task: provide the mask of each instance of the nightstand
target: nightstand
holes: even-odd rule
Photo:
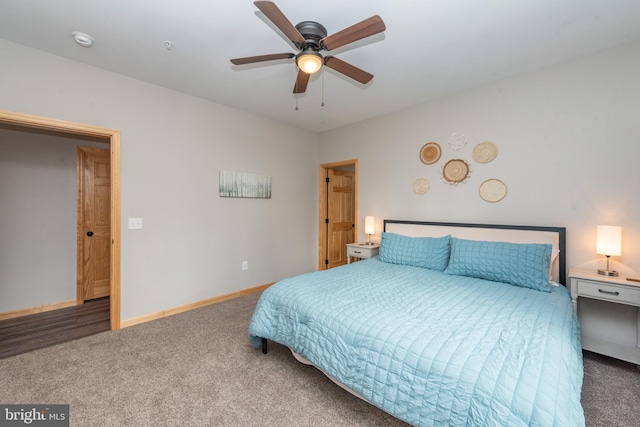
[[[613,277],[600,275],[594,270],[571,269],[569,273],[572,301],[582,327],[582,348],[588,350],[637,364],[640,364],[640,312],[640,283],[626,280],[625,276]]]
[[[372,257],[378,255],[380,244],[374,244],[368,245],[365,243],[352,243],[347,245],[347,262],[349,265],[352,257],[362,259],[367,259]]]

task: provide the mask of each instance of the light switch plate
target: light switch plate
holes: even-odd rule
[[[142,229],[142,218],[129,218],[128,221],[128,229]]]

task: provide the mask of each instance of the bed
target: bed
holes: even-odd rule
[[[252,345],[266,353],[268,339],[287,346],[299,361],[312,364],[337,383],[359,397],[414,426],[458,425],[475,426],[583,426],[585,422],[580,400],[583,376],[580,329],[565,282],[566,276],[565,228],[553,227],[465,224],[385,220],[379,256],[329,270],[310,273],[282,280],[263,292],[249,324],[249,338]]]

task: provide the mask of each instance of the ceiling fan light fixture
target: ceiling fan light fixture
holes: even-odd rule
[[[296,63],[300,70],[308,74],[313,74],[319,71],[323,64],[323,60],[322,56],[318,53],[313,51],[306,51],[296,56]]]

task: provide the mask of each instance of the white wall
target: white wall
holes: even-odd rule
[[[3,69],[0,81],[0,109],[118,129],[121,133],[122,155],[122,321],[148,314],[275,281],[287,276],[314,270],[316,265],[317,179],[318,136],[219,105],[5,41],[0,40],[0,53]],[[263,200],[219,198],[218,193],[218,171],[228,169],[272,175],[272,198]],[[127,217],[143,217],[143,230],[127,230]],[[242,260],[249,261],[249,270],[241,271]]]
[[[322,134],[320,162],[359,157],[360,184],[359,205],[361,231],[364,215],[375,215],[378,220],[378,235],[381,230],[383,218],[563,226],[567,227],[568,267],[604,265],[603,257],[595,254],[595,233],[597,224],[614,224],[623,226],[622,257],[612,259],[616,268],[640,271],[640,94],[640,43],[633,43],[526,75],[497,82],[478,89]],[[451,158],[462,158],[471,161],[473,172],[466,184],[452,186],[441,181],[441,167]],[[488,178],[499,178],[507,184],[508,196],[498,203],[487,203],[479,198],[478,185]],[[472,161],[471,155],[474,145],[483,141],[492,141],[499,146],[499,156],[491,163],[479,164]],[[421,163],[418,156],[421,146],[430,141],[437,141],[443,148],[442,158],[435,165],[427,166]],[[448,145],[451,134],[460,131],[472,137],[465,148],[455,152]],[[422,196],[413,193],[412,182],[421,176],[430,180],[431,190]]]

